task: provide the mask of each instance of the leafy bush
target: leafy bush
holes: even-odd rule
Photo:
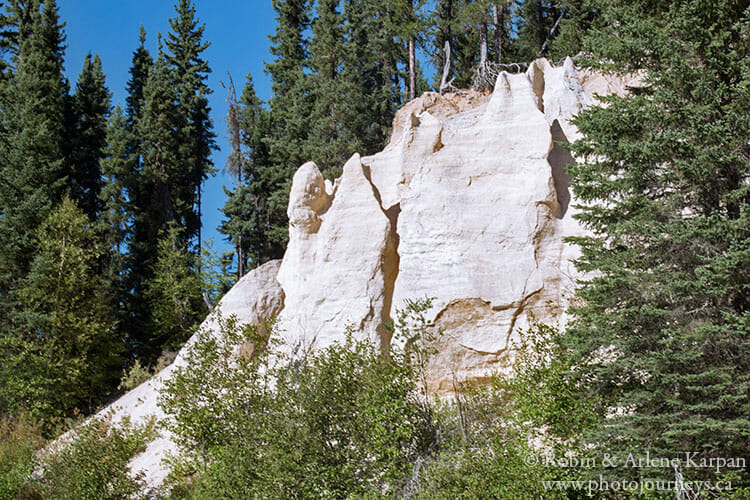
[[[43,445],[44,441],[41,437],[41,428],[24,416],[16,418],[5,418],[0,421],[0,500],[8,500],[29,498],[30,491],[29,479],[35,467],[34,453]]]
[[[424,468],[416,497],[427,499],[496,499],[501,500],[570,498],[574,491],[547,491],[543,481],[574,479],[578,471],[545,465],[545,460],[576,452],[579,443],[575,437],[592,422],[592,411],[573,396],[569,367],[559,333],[550,327],[538,325],[530,331],[523,333],[520,341],[515,347],[516,354],[510,375],[495,375],[489,387],[469,388],[457,394],[453,402],[441,405],[439,413],[441,434],[440,453]]]
[[[37,498],[64,500],[110,500],[131,498],[141,490],[143,482],[141,477],[129,474],[128,463],[136,454],[143,451],[147,442],[154,437],[154,425],[136,426],[126,420],[114,426],[110,420],[99,418],[88,421],[75,430],[75,438],[71,441],[60,445],[41,459],[42,477],[37,480]]]
[[[413,372],[402,353],[393,350],[386,356],[370,343],[354,340],[349,334],[343,344],[337,344],[295,360],[284,358],[277,345],[267,345],[272,324],[259,328],[238,325],[235,318],[219,318],[221,334],[215,337],[203,331],[187,355],[189,369],[179,369],[163,395],[162,403],[166,411],[174,416],[173,430],[184,453],[175,463],[174,481],[182,484],[172,494],[190,498],[373,498],[392,495],[411,474],[413,464],[426,454],[434,433],[431,410],[419,393]],[[243,345],[255,346],[237,356]]]

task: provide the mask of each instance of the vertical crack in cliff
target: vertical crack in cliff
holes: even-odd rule
[[[381,210],[389,221],[390,233],[383,257],[383,272],[384,286],[383,309],[381,313],[381,321],[377,328],[382,350],[387,352],[391,339],[391,333],[384,327],[390,320],[395,284],[399,273],[400,257],[398,250],[400,241],[400,236],[398,232],[398,219],[401,211],[400,202],[386,209],[383,207],[382,198],[377,186],[372,182],[370,169],[368,165],[362,164],[363,175],[370,184],[373,194]]]
[[[550,131],[552,138],[552,147],[547,157],[551,170],[551,174],[553,179],[558,205],[557,213],[555,215],[558,219],[562,219],[567,211],[571,199],[570,188],[570,183],[571,177],[566,170],[566,165],[575,164],[575,160],[572,155],[560,142],[566,143],[568,140],[557,119],[551,124]]]
[[[532,70],[530,73],[529,78],[531,82],[533,90],[537,98],[537,108],[544,114],[544,103],[543,96],[545,88],[545,76],[542,68],[540,68],[536,61],[532,65]]]

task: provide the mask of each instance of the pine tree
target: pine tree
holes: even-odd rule
[[[161,345],[151,343],[152,337],[148,331],[152,323],[150,307],[144,299],[144,293],[150,286],[158,252],[157,242],[170,223],[178,221],[178,214],[186,214],[188,201],[179,198],[184,192],[184,186],[177,184],[185,178],[179,155],[181,138],[177,133],[184,126],[185,118],[179,114],[174,78],[160,46],[159,52],[143,91],[144,99],[141,113],[136,125],[141,165],[134,183],[135,195],[132,200],[133,235],[129,245],[128,264],[132,289],[133,316],[129,328],[136,353],[150,363],[160,353]]]
[[[355,96],[356,84],[347,80],[341,72],[341,67],[346,63],[343,18],[338,9],[339,0],[320,0],[316,6],[316,17],[312,24],[312,40],[310,46],[310,63],[312,71],[311,80],[312,84],[311,97],[313,102],[309,134],[304,143],[304,158],[314,161],[322,171],[331,170],[329,175],[338,173],[340,168],[351,154],[362,149],[362,144],[349,127],[357,119],[355,115],[357,111],[353,103],[366,96]]]
[[[177,16],[169,20],[171,29],[166,40],[167,53],[166,58],[174,83],[178,107],[177,112],[184,122],[178,130],[179,134],[177,155],[181,168],[174,180],[173,189],[177,190],[173,201],[175,205],[175,218],[185,229],[184,237],[189,241],[197,237],[194,253],[200,248],[201,210],[201,199],[202,185],[206,178],[214,172],[210,154],[215,147],[215,137],[209,114],[208,95],[212,92],[205,83],[210,71],[208,63],[201,57],[201,53],[210,46],[210,42],[203,42],[204,25],[199,24],[192,0],[180,0],[176,5]]]
[[[559,33],[559,26],[555,24],[563,16],[558,2],[551,0],[525,0],[519,6],[516,21],[518,25],[518,37],[515,44],[518,58],[523,61],[530,61],[541,55],[546,55],[549,48],[549,44]]]
[[[146,32],[143,26],[140,26],[139,38],[140,46],[133,52],[131,68],[129,69],[130,78],[127,83],[126,88],[128,94],[126,98],[126,112],[129,126],[134,127],[141,114],[144,103],[144,89],[153,65],[153,60],[149,52],[145,47],[146,36]]]
[[[132,209],[127,188],[135,183],[133,179],[136,158],[128,151],[132,141],[132,134],[128,127],[127,118],[118,104],[110,117],[107,130],[105,154],[100,163],[104,181],[100,196],[102,208],[97,224],[97,230],[102,236],[104,247],[102,273],[103,287],[102,294],[108,297],[113,316],[118,320],[120,332],[124,337],[128,337],[126,330],[129,324],[130,289],[127,273],[127,247],[132,231]]]
[[[598,0],[562,0],[559,4],[563,15],[556,33],[549,46],[548,57],[554,60],[559,60],[567,56],[574,56],[583,50],[584,41],[589,31],[601,28],[600,23],[599,10],[596,6]]]
[[[309,117],[311,106],[306,71],[309,67],[308,56],[308,41],[304,34],[310,27],[310,0],[273,0],[277,24],[276,31],[270,38],[272,44],[270,50],[274,60],[270,63],[266,63],[266,72],[271,76],[273,97],[270,103],[274,130],[269,142],[271,156],[284,173],[283,179],[291,178],[291,174],[304,162],[303,146],[309,127]]]
[[[433,20],[435,35],[432,51],[432,58],[438,70],[434,87],[439,88],[442,71],[445,61],[444,46],[446,41],[450,43],[451,53],[451,69],[447,81],[453,80],[453,86],[457,88],[468,88],[471,84],[475,68],[479,62],[480,50],[480,42],[478,26],[479,21],[476,14],[477,9],[467,0],[440,0],[436,5]]]
[[[102,208],[100,194],[102,182],[100,164],[106,146],[107,122],[111,106],[110,102],[111,94],[106,86],[100,58],[97,54],[92,58],[90,54],[85,57],[73,100],[73,114],[75,125],[72,142],[72,154],[68,161],[72,167],[67,179],[71,194],[91,220],[95,220]]]
[[[28,35],[21,43],[16,69],[6,88],[6,103],[2,111],[4,121],[3,136],[0,145],[3,161],[0,167],[0,279],[0,300],[4,307],[13,307],[13,291],[28,271],[36,248],[35,230],[49,213],[54,203],[60,199],[64,183],[63,156],[66,84],[62,75],[64,40],[63,26],[59,24],[55,1],[48,1],[40,14],[37,1],[31,13],[32,23]],[[8,320],[4,326],[12,330],[13,321],[8,310],[2,312]]]
[[[269,205],[285,195],[278,187],[286,182],[282,176],[287,174],[272,161],[266,139],[271,135],[271,115],[255,92],[252,77],[248,75],[240,100],[238,114],[242,145],[245,151],[243,161],[243,182],[233,191],[227,192],[228,198],[223,210],[227,220],[223,221],[218,230],[224,234],[236,245],[241,240],[243,261],[242,268],[247,269],[258,266],[272,259],[282,258],[287,236],[285,209],[281,212],[281,207]]]
[[[579,293],[584,304],[574,310],[577,320],[567,334],[585,399],[599,401],[603,422],[586,440],[614,455],[632,450],[650,451],[652,456],[684,458],[684,452],[696,452],[695,459],[743,456],[750,447],[750,325],[750,231],[750,123],[748,119],[750,107],[750,12],[745,3],[728,0],[714,2],[709,10],[698,0],[680,0],[656,5],[650,1],[599,3],[606,30],[592,33],[586,44],[601,68],[643,73],[643,85],[626,97],[607,97],[606,106],[587,109],[576,122],[584,137],[573,149],[586,162],[572,168],[574,191],[584,205],[580,218],[594,233],[591,237],[576,239],[584,251],[579,266],[593,275]],[[713,475],[715,470],[683,470],[686,480]],[[674,478],[670,468],[642,472]],[[619,479],[629,471],[618,468]]]
[[[110,244],[122,247],[121,237],[127,238],[127,249],[122,257],[123,290],[121,331],[128,338],[133,350],[140,351],[148,321],[148,308],[143,299],[144,286],[150,275],[150,268],[157,252],[157,242],[158,228],[154,228],[150,213],[153,201],[154,187],[143,175],[144,141],[141,132],[141,123],[145,106],[145,90],[153,71],[154,61],[149,51],[145,48],[146,32],[141,25],[139,36],[139,47],[133,52],[131,66],[129,70],[130,77],[126,85],[125,129],[116,130],[115,122],[110,123],[108,142],[110,157],[101,165],[107,176],[111,179],[106,188],[109,200],[108,216],[114,225],[110,231]],[[128,221],[127,237],[122,232],[123,228],[115,229],[124,219]],[[118,200],[119,196],[124,196],[126,214],[121,213],[122,206]],[[109,275],[114,283],[116,270],[110,269]],[[119,150],[121,140],[126,142],[124,151]]]
[[[310,26],[310,0],[273,0],[277,24],[276,31],[270,38],[272,44],[270,50],[275,59],[264,68],[271,78],[273,96],[270,102],[271,130],[267,140],[269,155],[274,163],[262,172],[262,180],[255,179],[251,182],[263,183],[268,192],[264,209],[266,224],[265,233],[269,254],[271,249],[285,248],[288,238],[288,223],[286,212],[293,173],[305,160],[303,149],[309,130],[309,118],[311,111],[310,86],[305,72],[308,67],[308,41],[304,35]]]

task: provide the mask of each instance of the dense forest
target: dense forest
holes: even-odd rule
[[[170,498],[672,498],[676,491],[605,491],[600,481],[676,479],[673,469],[621,469],[560,466],[562,458],[596,456],[603,448],[622,457],[647,450],[659,458],[694,452],[693,460],[750,458],[750,8],[745,1],[479,0],[272,0],[277,20],[266,67],[273,89],[268,103],[258,98],[250,74],[238,92],[230,82],[227,121],[231,150],[227,167],[237,183],[228,191],[221,228],[235,251],[218,257],[201,241],[202,183],[219,168],[211,162],[217,133],[208,104],[210,64],[202,55],[209,43],[192,0],[177,0],[166,37],[142,32],[135,37],[125,108],[113,107],[99,55],[87,55],[74,85],[64,77],[65,31],[55,0],[0,1],[0,464],[0,498],[130,498],[140,486],[124,467],[154,429],[115,429],[95,419],[84,425],[75,444],[41,459],[34,453],[50,439],[168,363],[221,296],[246,271],[283,255],[288,238],[286,212],[292,173],[311,159],[332,179],[352,153],[373,154],[385,146],[396,109],[426,90],[487,89],[487,74],[516,69],[538,57],[576,56],[577,63],[604,71],[642,75],[643,86],[582,112],[575,121],[584,138],[568,147],[581,161],[569,167],[582,221],[592,236],[574,239],[584,252],[576,265],[595,276],[581,286],[570,327],[563,333],[539,324],[524,336],[511,376],[495,379],[485,389],[463,388],[452,405],[420,395],[421,364],[394,346],[388,356],[355,341],[319,352],[300,364],[272,367],[273,345],[238,367],[216,361],[258,331],[224,320],[224,343],[199,338],[190,353],[194,369],[180,372],[164,397],[174,417],[173,433],[188,452],[176,460]],[[750,498],[750,472],[744,462],[735,468],[702,467],[684,471],[686,479],[731,482],[732,491],[679,491],[680,498]],[[419,335],[420,302],[412,302],[391,325],[394,331]],[[589,489],[549,489],[544,481],[583,480]],[[232,394],[206,413],[205,394]],[[159,38],[156,54],[146,48],[147,35]],[[532,441],[548,443],[546,455]]]

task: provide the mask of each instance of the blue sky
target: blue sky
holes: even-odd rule
[[[207,26],[203,37],[212,44],[204,53],[212,69],[208,84],[214,92],[210,97],[211,113],[220,149],[213,154],[213,163],[220,170],[204,185],[203,218],[203,239],[214,237],[216,249],[229,249],[228,245],[216,229],[222,218],[220,210],[226,200],[221,185],[231,186],[232,180],[222,172],[229,149],[226,131],[226,93],[220,82],[227,82],[227,70],[231,73],[239,94],[248,73],[252,74],[258,95],[263,99],[270,98],[270,83],[264,72],[264,61],[270,61],[268,34],[274,31],[275,22],[270,0],[195,0],[198,19]],[[174,2],[170,0],[59,0],[60,16],[66,24],[67,45],[66,58],[66,74],[74,87],[85,56],[88,52],[100,54],[107,79],[107,84],[113,95],[113,104],[125,104],[125,89],[133,51],[138,47],[139,26],[143,25],[147,31],[147,46],[153,55],[156,51],[158,31],[165,35],[169,29],[168,18],[174,17]]]

